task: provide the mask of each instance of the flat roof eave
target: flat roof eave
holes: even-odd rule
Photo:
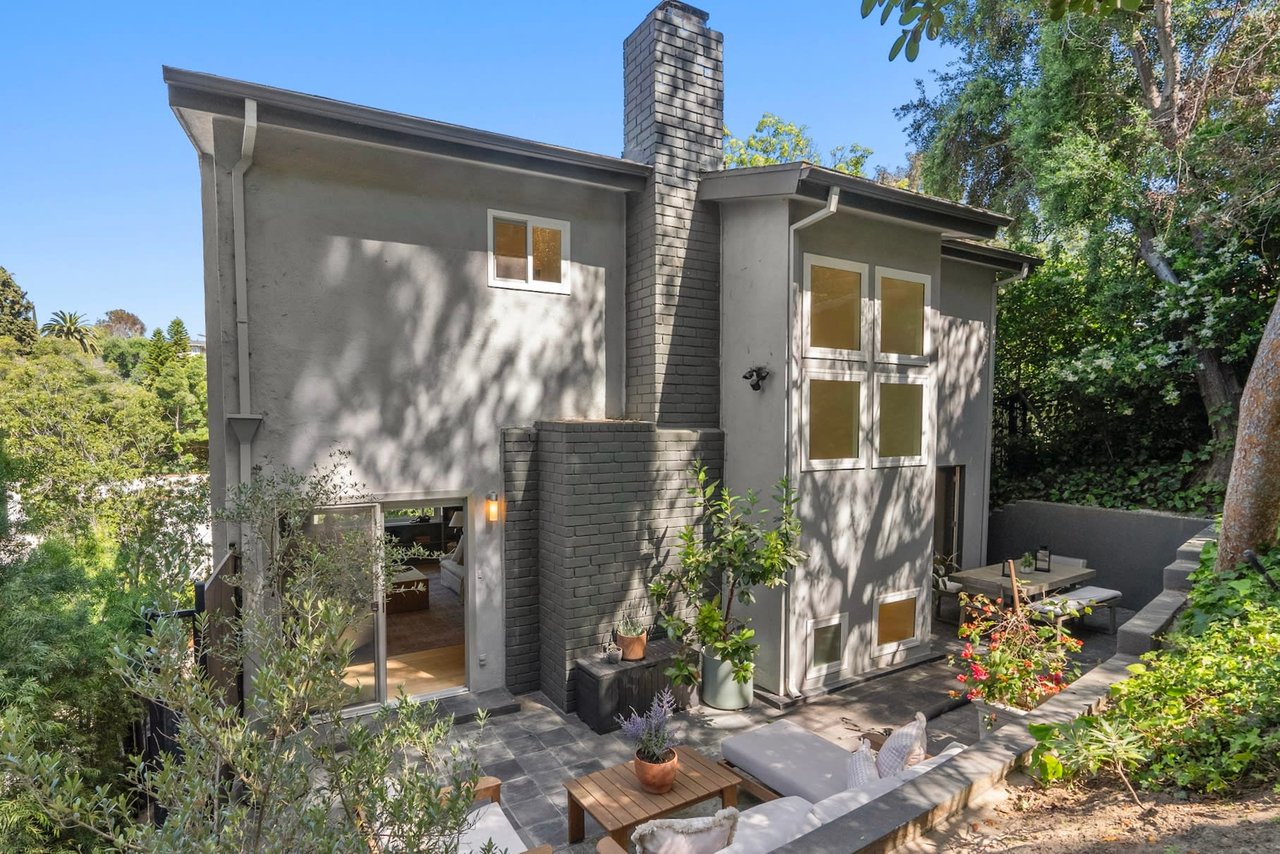
[[[273,87],[165,66],[162,73],[169,90],[169,103],[186,126],[186,113],[197,112],[243,119],[245,99],[257,101],[259,123],[488,164],[503,168],[540,173],[623,191],[642,190],[652,170],[647,164],[581,151]]]
[[[824,201],[833,187],[841,189],[840,204],[842,208],[876,214],[936,229],[943,233],[986,239],[994,237],[1000,228],[1011,223],[1012,219],[1004,214],[878,183],[874,181],[803,162],[705,172],[701,177],[699,197],[706,200],[723,201],[770,196],[785,196]]]

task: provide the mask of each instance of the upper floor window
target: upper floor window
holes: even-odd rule
[[[876,285],[878,309],[876,359],[882,362],[906,364],[927,364],[929,341],[927,318],[930,299],[930,276],[888,268],[878,267],[876,271]]]
[[[566,221],[491,210],[488,214],[489,236],[489,286],[565,294],[569,293],[569,261],[570,225]]]
[[[842,259],[806,253],[804,257],[804,356],[812,358],[847,359],[865,359],[864,334],[864,291],[868,269],[867,265]]]

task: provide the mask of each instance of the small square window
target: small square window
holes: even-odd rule
[[[806,678],[813,679],[842,672],[845,667],[844,651],[848,640],[848,620],[845,612],[808,620],[808,666]]]
[[[811,378],[808,383],[809,394],[808,459],[814,461],[853,460],[859,458],[860,416],[862,383],[856,380]]]
[[[489,211],[489,286],[494,287],[568,294],[569,222],[498,211]]]
[[[875,357],[877,361],[892,363],[926,364],[929,345],[928,318],[931,278],[923,274],[887,268],[877,268],[875,277],[877,306],[875,312]]]
[[[811,662],[812,667],[825,667],[835,664],[839,664],[842,658],[842,626],[838,623],[816,627],[813,631],[813,651]]]
[[[494,219],[493,227],[494,257],[497,277],[503,279],[527,281],[527,227],[525,223]]]
[[[878,423],[877,456],[881,458],[914,458],[922,456],[923,450],[924,416],[924,385],[919,383],[903,383],[883,381],[878,383],[880,419]]]
[[[918,597],[913,594],[907,597],[890,599],[879,602],[876,619],[877,647],[905,644],[916,639],[916,620]]]

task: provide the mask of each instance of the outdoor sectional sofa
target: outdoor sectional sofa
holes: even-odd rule
[[[938,754],[909,767],[895,776],[878,779],[856,789],[847,788],[850,751],[784,719],[765,726],[727,739],[721,745],[725,761],[748,780],[748,790],[769,799],[740,813],[733,843],[718,854],[766,854],[834,820],[852,812],[950,760],[966,747],[954,741]],[[623,849],[607,837],[597,845],[597,854],[626,854]]]

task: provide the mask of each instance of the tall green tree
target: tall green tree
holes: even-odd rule
[[[1205,477],[1225,484],[1230,468],[1241,384],[1276,292],[1275,177],[1280,174],[1280,119],[1273,107],[1279,62],[1277,2],[1160,1],[1139,11],[1055,22],[1038,2],[952,2],[945,38],[963,48],[966,57],[943,81],[942,95],[906,106],[914,141],[925,153],[925,190],[1011,210],[1019,216],[1017,234],[1079,251],[1098,269],[1115,257],[1131,257],[1141,266],[1100,284],[1096,298],[1127,305],[1129,334],[1092,354],[1094,364],[1147,371],[1156,383],[1173,370],[1194,380],[1214,442]]]
[[[148,340],[147,346],[138,365],[138,373],[143,382],[148,382],[159,376],[165,368],[176,356],[172,343],[167,338],[164,330],[156,327]]]
[[[18,343],[21,352],[30,352],[37,339],[37,329],[33,304],[8,271],[0,266],[0,336],[10,337]]]
[[[868,148],[855,144],[840,146],[823,155],[809,134],[807,126],[787,122],[772,113],[765,113],[758,123],[754,133],[744,140],[735,137],[726,130],[724,142],[724,164],[726,168],[751,167],[805,161],[854,175],[863,176],[866,162],[873,152]]]
[[[42,335],[76,343],[84,353],[96,353],[97,349],[95,329],[86,323],[84,315],[75,312],[55,311],[50,320],[41,326],[40,331]]]
[[[174,318],[168,325],[166,333],[175,354],[179,356],[184,356],[190,352],[191,339],[184,322],[179,318]]]
[[[155,393],[124,380],[72,344],[54,339],[41,340],[29,357],[18,353],[15,345],[0,339],[0,432],[7,434],[6,449],[17,472],[17,487],[24,513],[36,523],[64,527],[82,527],[92,523],[96,500],[109,485],[164,471],[172,465],[171,437]]]

